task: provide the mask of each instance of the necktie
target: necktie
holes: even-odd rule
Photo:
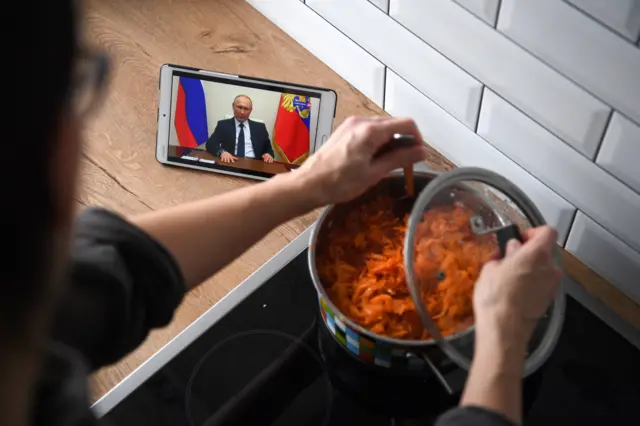
[[[239,135],[238,137],[236,150],[237,152],[237,157],[241,158],[245,156],[245,140],[244,129],[244,125],[245,124],[241,123],[239,124],[240,130]]]

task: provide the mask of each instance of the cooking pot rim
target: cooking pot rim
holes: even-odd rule
[[[331,205],[324,208],[317,220],[313,225],[308,250],[308,258],[309,268],[314,286],[316,290],[333,312],[340,315],[340,319],[357,332],[374,340],[397,346],[417,348],[424,347],[429,347],[437,344],[436,339],[418,340],[413,339],[409,340],[393,338],[375,333],[359,325],[352,320],[338,309],[329,297],[320,279],[315,262],[317,244],[320,230],[330,212],[337,206]],[[448,341],[458,339],[470,333],[475,329],[473,324],[462,331],[443,337]],[[422,177],[434,178],[440,173],[436,172],[417,170],[413,172],[415,177],[423,176]],[[398,170],[392,172],[381,180],[403,177],[402,171]]]

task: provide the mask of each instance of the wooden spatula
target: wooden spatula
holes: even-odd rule
[[[413,174],[413,165],[411,165],[403,167],[403,169],[405,180],[405,187],[407,192],[407,196],[411,197],[415,197],[414,179]]]
[[[373,158],[377,158],[394,150],[421,144],[422,142],[416,139],[414,135],[406,134],[394,134],[391,140],[376,152]],[[408,197],[415,197],[415,193],[413,173],[413,165],[408,165],[403,168],[405,180],[405,186]]]

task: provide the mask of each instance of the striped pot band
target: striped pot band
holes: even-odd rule
[[[320,297],[321,313],[324,321],[330,331],[335,337],[337,341],[353,355],[366,362],[385,368],[403,368],[413,370],[421,370],[425,368],[425,362],[420,358],[413,356],[408,357],[405,349],[394,347],[383,342],[377,342],[365,336],[361,336],[359,332],[353,329],[346,324],[343,316],[334,313],[332,309],[328,305],[323,297]]]

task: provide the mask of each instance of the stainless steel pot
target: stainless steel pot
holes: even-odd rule
[[[323,238],[332,227],[340,223],[349,211],[379,195],[387,195],[398,200],[405,195],[404,175],[399,171],[393,173],[360,197],[347,203],[327,207],[321,214],[313,229],[308,252],[311,276],[318,293],[322,316],[327,327],[338,343],[354,356],[365,362],[400,373],[417,374],[433,371],[443,382],[438,366],[446,365],[449,358],[462,368],[468,369],[473,351],[474,335],[472,326],[461,332],[444,337],[438,331],[434,334],[431,327],[424,325],[437,339],[421,340],[402,340],[376,334],[360,326],[339,311],[329,298],[317,270],[316,259],[318,248],[325,244]],[[486,170],[462,168],[442,174],[420,171],[414,171],[416,193],[421,192],[414,206],[408,205],[404,207],[407,211],[395,214],[411,213],[407,235],[414,231],[425,206],[438,205],[441,189],[446,188],[447,194],[455,192],[461,200],[471,204],[481,217],[485,226],[503,226],[508,223],[528,222],[532,226],[544,225],[544,219],[535,206],[522,192],[506,179]],[[542,365],[554,347],[563,323],[564,309],[564,294],[560,291],[556,300],[536,329],[530,348],[535,357],[529,359],[524,374],[529,375]],[[475,184],[466,181],[485,183],[495,187],[499,191],[478,191]],[[522,206],[520,215],[507,214],[509,203]],[[412,265],[405,246],[405,265],[409,282],[411,274],[406,264]],[[417,303],[421,317],[427,312],[421,303]],[[507,202],[496,195],[498,193],[506,194],[511,198]]]

